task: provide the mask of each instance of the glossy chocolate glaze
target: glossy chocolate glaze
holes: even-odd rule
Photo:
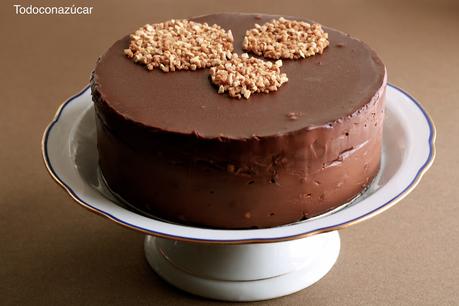
[[[218,95],[208,80],[208,71],[162,73],[158,71],[150,72],[126,58],[121,51],[128,46],[128,36],[116,42],[98,62],[92,80],[93,99],[95,103],[100,167],[110,187],[133,205],[164,218],[195,225],[226,228],[268,227],[289,223],[317,215],[336,207],[353,198],[372,180],[379,168],[386,78],[384,66],[375,53],[363,43],[335,30],[325,28],[329,35],[330,45],[323,54],[299,61],[285,61],[282,71],[287,73],[290,81],[275,93],[254,95],[248,100],[236,100],[224,95]],[[194,19],[201,22],[216,23],[233,32],[236,52],[240,52],[244,32],[255,23],[263,23],[276,16],[235,14],[215,14]]]

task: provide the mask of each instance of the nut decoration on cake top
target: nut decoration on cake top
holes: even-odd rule
[[[146,24],[131,34],[129,48],[124,49],[124,54],[136,63],[145,65],[148,70],[159,68],[164,72],[173,72],[181,70],[193,70],[210,67],[210,80],[218,89],[219,94],[227,92],[230,97],[248,99],[254,93],[266,93],[277,91],[280,86],[288,81],[287,74],[279,72],[283,62],[279,60],[274,63],[257,58],[251,57],[246,53],[240,55],[230,52],[234,50],[233,43],[234,39],[231,30],[226,31],[217,24],[212,25],[186,20],[179,20],[173,19],[165,22],[154,24]],[[319,24],[312,24],[302,21],[287,20],[281,17],[261,25],[255,23],[255,28],[248,30],[243,40],[243,48],[259,56],[274,59],[298,59],[308,57],[317,53],[322,54],[324,49],[329,45],[328,35]]]
[[[262,25],[255,24],[255,28],[247,31],[243,43],[243,49],[251,52],[257,55],[272,59],[299,59],[309,57],[318,54],[322,54],[324,50],[329,44],[328,35],[323,29],[320,24],[315,23],[311,24],[303,21],[289,20],[282,17],[278,19],[274,19]]]
[[[215,66],[225,57],[227,53],[233,51],[233,37],[231,31],[226,31],[218,25],[209,26],[207,23],[202,23],[186,20],[177,20],[173,19],[165,22],[154,24],[147,24],[135,31],[130,37],[129,48],[125,49],[124,53],[135,62],[145,65],[148,70],[159,68],[164,72],[172,72],[180,70],[193,70]]]
[[[233,53],[229,59],[222,62],[218,65],[210,69],[211,82],[218,86],[218,93],[224,93],[226,90],[231,97],[248,99],[252,93],[260,93],[258,92],[268,93],[276,90],[284,83],[288,81],[286,74],[279,71],[282,64],[281,59],[273,63],[269,61],[264,61],[254,57],[250,57],[244,52],[240,57],[237,53]]]

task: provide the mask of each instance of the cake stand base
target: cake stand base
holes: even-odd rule
[[[296,292],[313,284],[327,274],[337,260],[340,249],[340,240],[338,231],[334,231],[305,238],[283,242],[258,244],[226,245],[207,244],[183,242],[147,236],[145,240],[145,254],[149,263],[159,276],[171,284],[187,292],[207,298],[229,301],[252,301],[265,300],[283,296]]]

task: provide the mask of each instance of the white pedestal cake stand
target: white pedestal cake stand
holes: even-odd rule
[[[146,234],[145,245],[146,258],[155,271],[168,282],[186,291],[209,298],[232,301],[249,301],[269,299],[286,295],[307,287],[319,280],[332,268],[339,254],[340,244],[338,230],[374,216],[398,202],[412,190],[433,161],[435,153],[434,145],[435,131],[432,121],[417,101],[399,88],[389,85],[387,90],[381,170],[371,186],[358,198],[334,211],[315,218],[284,226],[265,229],[231,230],[210,229],[187,226],[149,217],[132,209],[108,190],[98,174],[94,112],[88,87],[64,103],[45,132],[43,139],[43,157],[50,174],[71,196],[80,205],[126,227]]]

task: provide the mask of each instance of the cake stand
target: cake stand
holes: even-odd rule
[[[375,216],[398,202],[414,189],[421,177],[433,162],[435,151],[434,145],[435,131],[432,121],[417,101],[404,91],[392,85],[388,85],[387,89],[381,169],[369,188],[357,198],[333,211],[311,219],[283,226],[265,229],[225,230],[192,227],[147,216],[133,209],[110,192],[99,175],[94,114],[89,87],[67,100],[60,108],[44,134],[42,146],[44,160],[49,173],[69,194],[80,205],[123,226],[146,234],[145,243],[145,256],[152,267],[163,279],[179,288],[194,294],[215,299],[233,301],[249,301],[269,299],[286,295],[307,287],[319,280],[331,269],[339,255],[340,247],[339,230]]]

